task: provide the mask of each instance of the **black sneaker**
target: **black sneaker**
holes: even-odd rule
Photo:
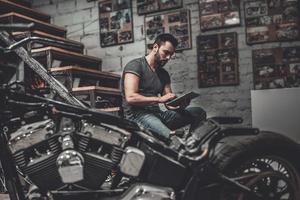
[[[176,136],[181,137],[185,135],[185,131],[181,129],[173,131],[170,133],[170,136]]]

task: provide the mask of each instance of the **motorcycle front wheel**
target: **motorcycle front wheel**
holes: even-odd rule
[[[297,144],[284,136],[270,132],[262,132],[256,136],[233,136],[222,139],[216,146],[213,153],[211,155],[211,161],[213,164],[221,173],[235,181],[251,189],[257,196],[252,193],[243,191],[238,187],[228,183],[226,181],[219,186],[211,195],[211,200],[254,200],[258,199],[271,200],[300,200],[300,186],[299,159],[294,156],[299,152],[299,148]]]

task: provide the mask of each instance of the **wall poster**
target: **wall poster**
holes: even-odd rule
[[[238,85],[239,83],[238,61],[237,42],[237,34],[233,32],[230,33],[226,33],[209,35],[202,35],[197,37],[197,48],[198,70],[198,86],[200,87],[220,86],[231,85]]]
[[[212,29],[222,28],[240,25],[240,1],[238,0],[199,0],[200,20],[200,27],[202,31],[204,31]]]
[[[152,49],[152,45],[155,39],[159,34],[166,33],[171,33],[177,39],[179,43],[175,51],[189,49],[193,48],[192,47],[191,37],[190,18],[190,14],[188,9],[181,9],[176,11],[160,14],[145,16],[145,21],[146,43],[146,52],[148,52]]]
[[[109,0],[107,1],[99,2],[99,15],[100,37],[100,43],[101,47],[104,47],[134,42],[133,31],[132,9],[131,0]]]
[[[246,37],[247,44],[251,44],[269,42],[285,41],[294,40],[300,39],[299,32],[299,0],[247,0],[244,5],[245,11],[245,15]]]
[[[286,47],[284,48],[280,47],[267,49],[263,49],[253,50],[252,54],[253,64],[254,85],[254,89],[271,89],[275,88],[300,87],[300,46],[296,47]]]
[[[182,7],[182,0],[137,0],[137,11],[138,15],[142,15],[151,13],[158,12],[166,10],[178,8]]]

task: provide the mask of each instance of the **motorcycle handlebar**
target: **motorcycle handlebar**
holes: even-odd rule
[[[35,24],[33,23],[18,23],[8,24],[4,24],[0,23],[0,31],[23,31],[32,30],[32,28],[33,28]],[[0,51],[5,53],[10,51],[6,48],[4,48],[0,46]]]

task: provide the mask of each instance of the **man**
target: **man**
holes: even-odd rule
[[[198,107],[186,107],[189,103],[188,101],[177,107],[171,107],[165,106],[169,109],[165,111],[160,110],[159,105],[161,103],[166,103],[177,96],[172,91],[170,77],[167,71],[163,67],[172,57],[179,42],[170,34],[160,34],[154,41],[153,48],[149,54],[143,57],[132,60],[124,68],[122,76],[121,84],[123,99],[123,106],[125,118],[133,121],[144,127],[145,129],[149,129],[169,139],[170,134],[174,134],[174,130],[189,124],[193,127],[197,125],[201,121],[207,117],[205,111]]]

